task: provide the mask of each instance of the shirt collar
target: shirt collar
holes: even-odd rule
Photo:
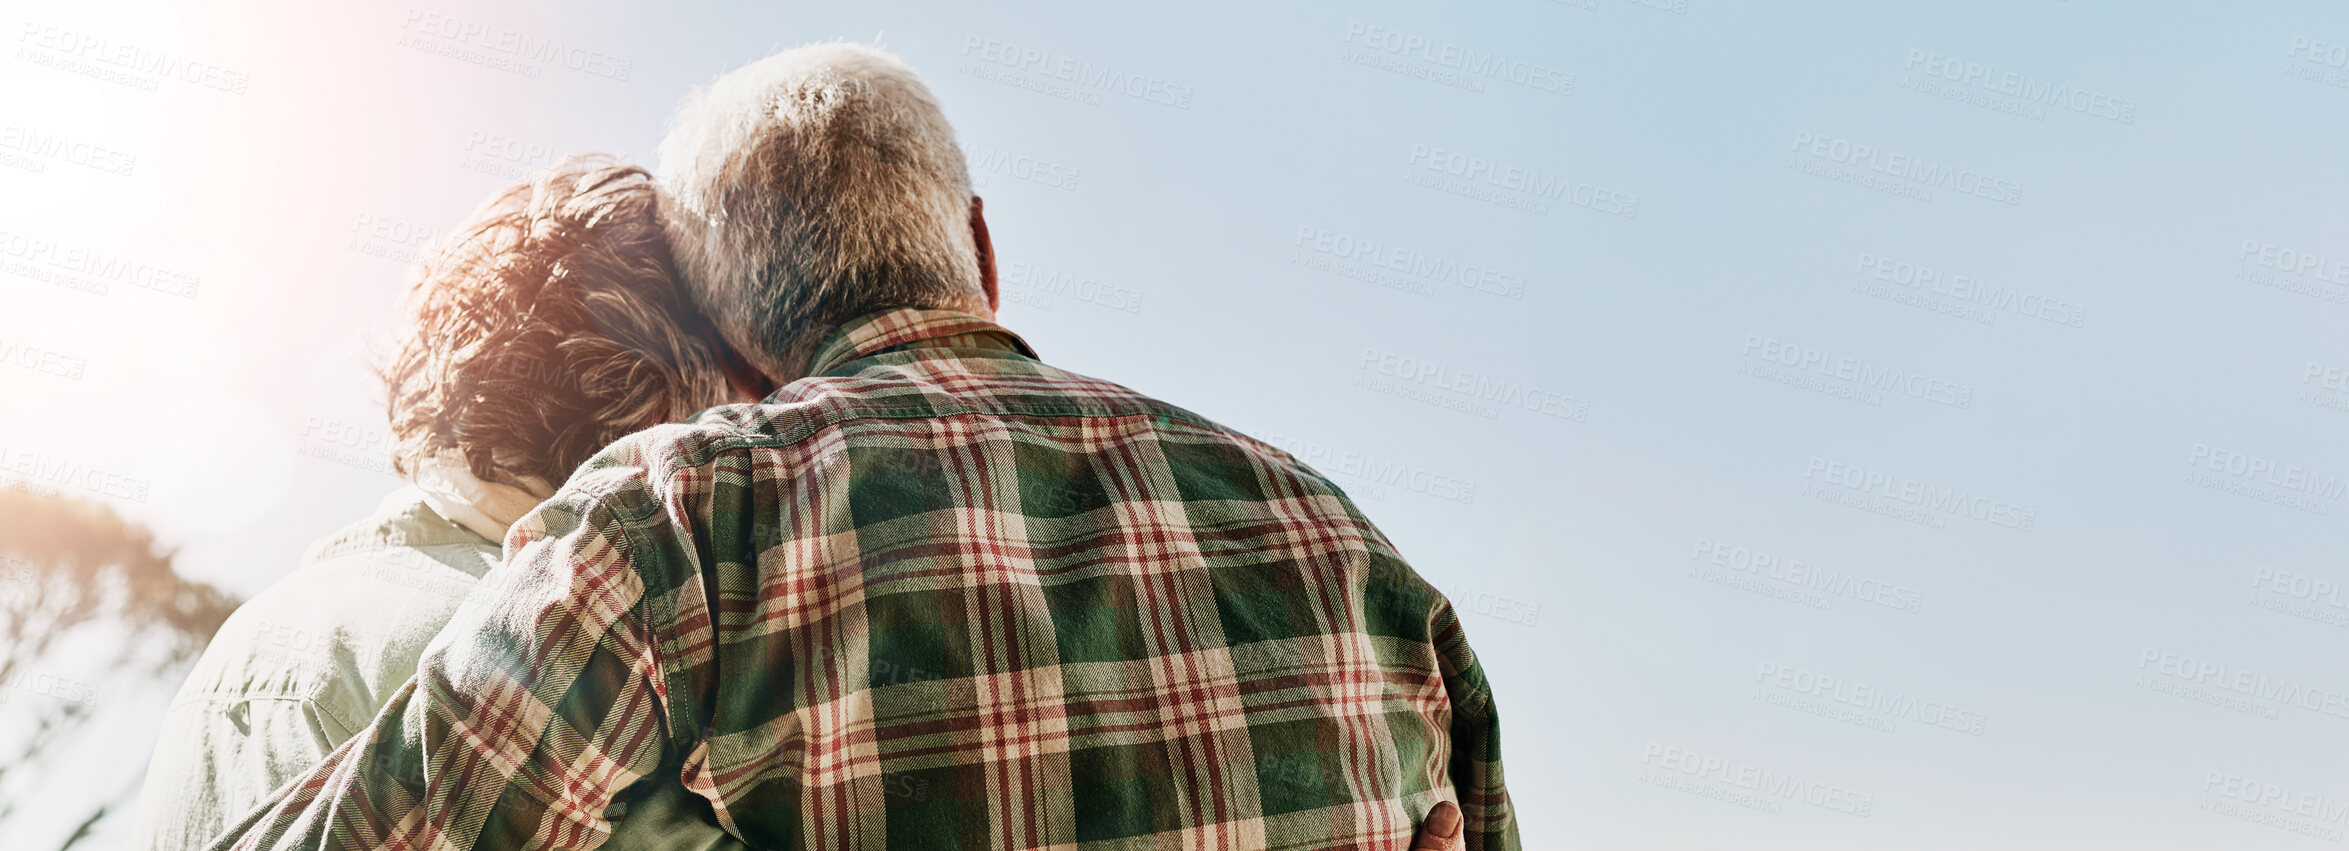
[[[1013,352],[1032,359],[1037,355],[1021,337],[983,317],[950,309],[898,308],[867,314],[842,325],[818,349],[811,362],[810,375],[826,375],[852,362],[898,348],[989,348]]]
[[[478,558],[455,553],[448,558],[434,558],[478,578],[499,559],[499,543],[440,516],[428,503],[423,493],[412,485],[398,489],[384,499],[373,515],[312,544],[305,554],[305,563],[314,563],[355,553],[400,549],[424,550],[454,546],[482,556]]]

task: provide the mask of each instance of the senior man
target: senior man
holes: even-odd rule
[[[993,245],[951,130],[924,84],[897,59],[872,48],[832,43],[784,52],[722,77],[687,103],[661,148],[672,244],[687,289],[730,344],[780,388],[764,400],[620,439],[508,534],[505,563],[436,640],[414,678],[364,733],[218,843],[220,848],[586,849],[608,836],[614,803],[674,782],[709,801],[721,826],[754,846],[774,848],[1405,848],[1421,815],[1471,849],[1518,847],[1491,693],[1452,609],[1331,482],[1278,449],[1121,386],[1056,369],[992,319],[997,293]]]

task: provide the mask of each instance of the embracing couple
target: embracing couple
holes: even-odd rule
[[[952,130],[923,82],[892,55],[859,45],[825,44],[780,53],[720,78],[685,104],[660,149],[660,177],[604,159],[574,158],[494,197],[424,267],[385,372],[395,466],[408,482],[367,519],[315,544],[299,569],[249,603],[218,634],[172,705],[145,783],[134,841],[140,849],[1035,848],[1515,849],[1492,696],[1453,610],[1333,483],[1280,450],[1122,386],[1057,369],[992,319],[999,295],[993,246]]]

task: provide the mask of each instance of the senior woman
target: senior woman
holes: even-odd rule
[[[167,711],[132,830],[134,848],[167,851],[202,848],[281,785],[300,776],[360,731],[413,673],[422,653],[472,585],[499,565],[506,528],[559,486],[589,456],[621,436],[727,402],[754,401],[762,391],[676,286],[651,176],[605,158],[567,160],[495,195],[426,262],[409,296],[385,379],[394,468],[407,480],[368,517],[313,544],[298,568],[239,609],[214,638]],[[611,843],[617,849],[733,846],[698,798],[666,790],[636,802]]]

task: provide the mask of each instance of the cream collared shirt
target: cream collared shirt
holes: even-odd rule
[[[539,501],[516,489],[501,496],[474,483],[423,476],[431,488],[405,487],[383,501],[373,516],[313,544],[298,569],[239,608],[213,638],[168,709],[131,826],[131,848],[143,851],[200,850],[286,782],[304,775],[333,749],[362,731],[385,702],[412,676],[423,651],[481,577],[500,563],[503,528]],[[742,847],[716,827],[707,805],[669,782],[647,799],[625,804],[608,848],[710,849]],[[459,524],[434,506],[470,506],[449,511],[473,522]]]

